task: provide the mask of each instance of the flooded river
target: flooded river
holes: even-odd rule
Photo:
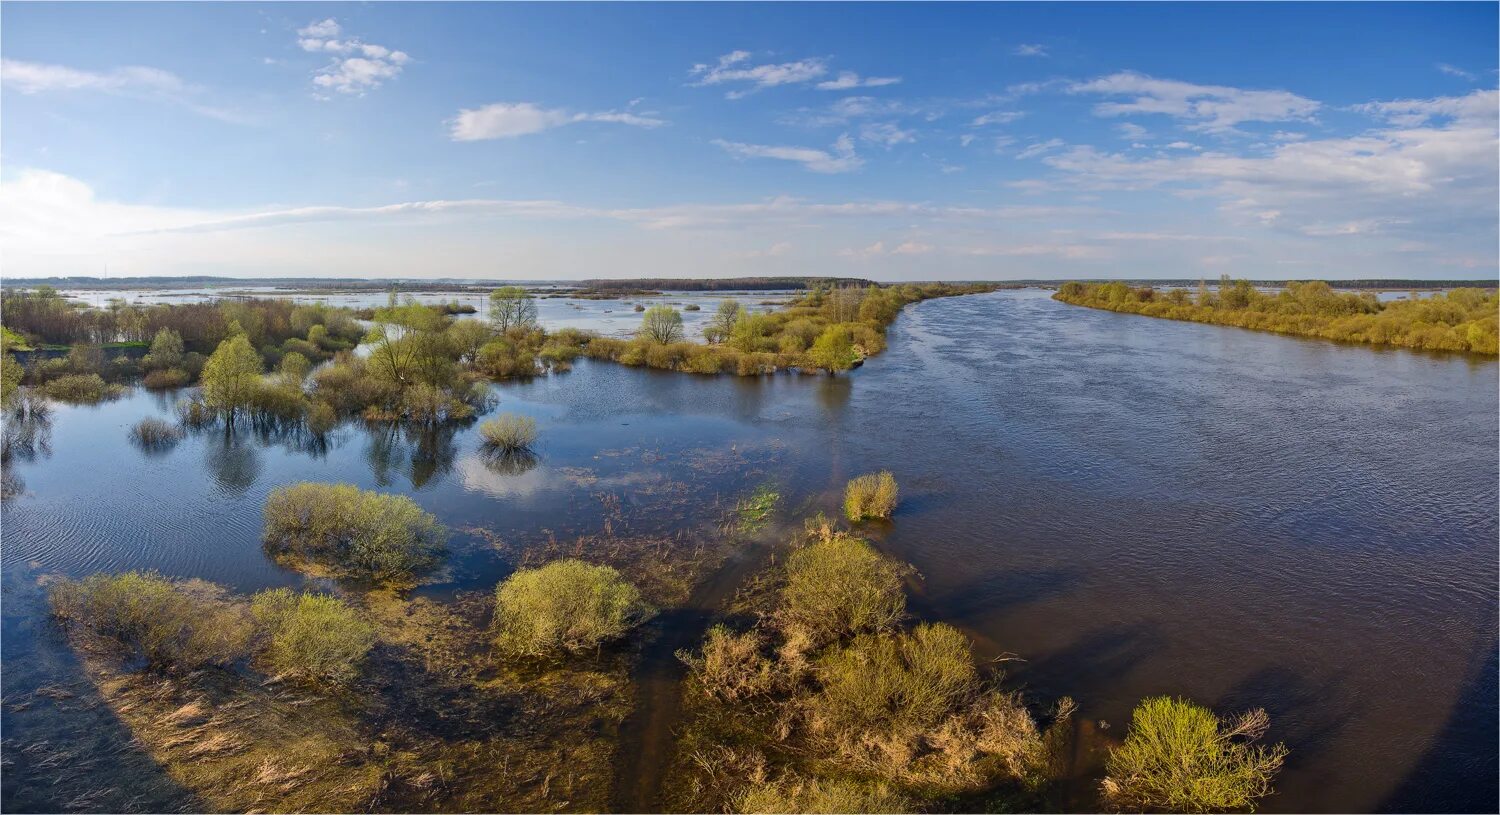
[[[1381,350],[1070,307],[1033,290],[921,302],[892,325],[887,351],[847,377],[697,377],[581,361],[571,373],[496,386],[500,409],[536,416],[542,433],[537,464],[498,471],[484,463],[474,427],[431,434],[343,427],[324,446],[299,437],[191,435],[167,453],[146,454],[128,442],[128,427],[145,416],[171,416],[172,399],[143,392],[94,407],[57,406],[11,474],[25,485],[3,508],[5,809],[178,809],[186,804],[99,707],[64,702],[9,705],[47,685],[77,681],[77,670],[42,612],[37,576],[139,568],[213,580],[243,591],[305,581],[265,559],[259,541],[262,503],[273,487],[301,480],[338,481],[407,494],[457,532],[450,558],[429,593],[491,587],[514,568],[515,551],[541,539],[587,536],[616,523],[685,546],[746,492],[770,481],[782,492],[784,519],[833,508],[848,477],[886,467],[900,480],[903,503],[877,543],[921,572],[915,612],[962,626],[986,657],[1010,654],[1009,681],[1041,700],[1073,695],[1090,727],[1121,734],[1133,704],[1146,694],[1183,694],[1226,711],[1264,705],[1272,716],[1271,736],[1293,750],[1265,811],[1496,810],[1497,362],[1475,358]],[[109,757],[92,769],[48,766],[25,749],[42,741]],[[107,790],[85,799],[58,777],[111,772]],[[700,626],[707,610],[677,616]],[[480,526],[509,545],[465,531]]]

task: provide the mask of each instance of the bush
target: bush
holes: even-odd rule
[[[188,383],[189,377],[186,371],[178,368],[169,368],[149,371],[143,378],[142,383],[146,388],[155,390],[162,389],[172,389],[182,387]]]
[[[1279,744],[1269,748],[1254,744],[1270,725],[1264,710],[1257,710],[1223,722],[1208,709],[1183,699],[1156,697],[1143,700],[1134,711],[1124,743],[1110,752],[1102,787],[1105,801],[1113,808],[1132,811],[1155,810],[1184,812],[1253,811],[1256,800],[1270,793],[1272,780],[1284,761],[1287,749]]]
[[[537,438],[537,425],[533,418],[510,413],[503,413],[495,418],[481,423],[479,430],[487,445],[501,451],[518,451],[530,448]]]
[[[308,429],[316,435],[325,435],[338,425],[338,415],[334,408],[327,403],[319,401],[315,403],[308,409],[306,418]]]
[[[252,600],[251,612],[268,638],[261,656],[265,664],[276,673],[314,684],[343,684],[355,678],[362,662],[374,643],[375,636],[373,627],[359,618],[347,604],[332,596],[309,593],[295,593],[287,588],[259,592]]]
[[[187,426],[196,428],[205,426],[216,420],[218,414],[200,398],[192,398],[178,401],[175,408],[180,421]]]
[[[408,497],[360,490],[350,484],[303,483],[278,488],[269,495],[264,512],[264,542],[271,555],[326,568],[337,574],[387,581],[403,581],[435,563],[448,535],[446,529]]]
[[[862,475],[848,482],[844,496],[844,510],[847,518],[852,522],[873,518],[890,518],[897,503],[898,489],[893,475],[888,470],[873,474]]]
[[[77,403],[94,403],[119,396],[125,391],[121,386],[108,384],[97,374],[71,374],[55,378],[41,388],[47,397],[61,401]]]
[[[979,686],[968,639],[954,627],[942,624],[922,624],[908,634],[867,634],[857,637],[849,646],[824,657],[817,673],[822,686],[819,711],[838,727],[856,730],[878,730],[896,726],[932,727],[946,714],[968,700]]]
[[[881,782],[868,783],[835,779],[804,778],[789,776],[774,782],[753,785],[735,797],[732,811],[740,813],[900,813],[913,811],[914,802]]]
[[[66,624],[78,625],[144,656],[152,667],[189,670],[208,665],[225,665],[247,653],[253,627],[241,610],[218,601],[206,589],[194,592],[157,574],[132,571],[114,575],[96,574],[79,581],[64,580],[51,585],[49,598],[54,614]]]
[[[904,616],[905,602],[899,567],[878,553],[865,541],[837,535],[799,549],[787,559],[787,583],[782,592],[782,613],[788,623],[805,629],[819,638],[838,637],[887,628],[896,624]]]
[[[762,638],[753,630],[738,635],[722,624],[713,626],[708,632],[701,655],[679,653],[679,657],[690,669],[705,693],[726,702],[734,702],[768,693],[776,686],[775,666],[762,652]]]
[[[130,435],[132,440],[142,447],[151,450],[165,450],[176,444],[183,437],[183,432],[180,428],[161,420],[153,418],[146,418],[139,421],[132,429]]]
[[[508,652],[528,656],[542,656],[562,651],[581,652],[622,636],[649,617],[653,609],[641,599],[638,589],[623,579],[615,569],[568,559],[553,562],[539,568],[518,570],[497,587],[497,604],[494,620],[497,645]]]

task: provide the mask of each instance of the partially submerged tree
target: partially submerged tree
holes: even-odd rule
[[[261,359],[244,334],[236,334],[221,343],[205,364],[201,377],[203,402],[209,407],[224,415],[228,422],[233,423],[237,411],[251,404],[259,387],[262,370]]]
[[[1281,744],[1268,747],[1256,744],[1270,724],[1263,708],[1223,721],[1208,709],[1184,699],[1161,696],[1145,699],[1135,708],[1124,743],[1110,752],[1102,785],[1104,801],[1118,811],[1220,812],[1225,811],[1253,811],[1257,800],[1272,792],[1272,781],[1288,753]]]
[[[808,352],[808,357],[816,367],[826,370],[831,374],[851,369],[858,360],[858,356],[854,348],[852,336],[848,328],[841,325],[833,325],[826,328],[816,340]]]
[[[683,337],[683,320],[680,312],[668,305],[658,303],[645,310],[641,326],[638,333],[643,338],[651,342],[665,344],[680,341]]]
[[[705,339],[711,343],[722,343],[728,339],[736,323],[744,312],[743,306],[735,300],[722,300],[704,332]]]
[[[361,490],[351,485],[306,482],[278,488],[269,495],[264,512],[264,543],[273,556],[289,558],[297,565],[308,565],[337,574],[386,581],[402,582],[410,580],[417,572],[434,564],[447,538],[447,530],[408,497]]]
[[[513,328],[525,328],[536,324],[538,315],[536,301],[520,286],[505,286],[491,292],[489,299],[490,303],[490,317],[497,330],[504,334]]]

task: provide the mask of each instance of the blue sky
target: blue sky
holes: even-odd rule
[[[351,4],[6,4],[0,10],[0,242],[9,276],[182,274],[544,278],[822,274],[894,279],[1114,277],[1495,277],[1497,258],[1497,20],[1495,4]]]

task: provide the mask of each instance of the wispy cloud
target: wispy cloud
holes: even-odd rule
[[[902,80],[898,77],[862,77],[851,71],[841,71],[835,79],[820,82],[815,86],[821,90],[847,90],[861,88],[886,86],[896,84]]]
[[[1446,63],[1440,63],[1436,65],[1437,70],[1442,73],[1464,79],[1471,82],[1476,80],[1476,75],[1470,72]]]
[[[297,30],[298,44],[304,51],[332,55],[332,60],[314,75],[313,84],[321,90],[353,95],[361,95],[400,75],[411,59],[405,52],[353,38],[340,39],[342,28],[333,17],[311,23]]]
[[[587,122],[602,122],[650,128],[662,126],[667,122],[648,113],[637,113],[629,111],[573,112],[559,108],[544,108],[530,102],[495,103],[472,109],[463,109],[449,122],[451,139],[455,141],[472,141],[519,137],[574,123]]]
[[[102,71],[85,70],[59,65],[5,59],[0,61],[0,83],[20,93],[28,95],[56,92],[87,91],[158,101],[179,105],[201,115],[231,123],[246,124],[252,122],[249,116],[227,108],[204,103],[205,90],[185,81],[175,74],[158,68],[142,66],[124,66]]]
[[[1093,108],[1096,115],[1108,117],[1136,114],[1166,115],[1189,122],[1188,129],[1212,132],[1225,132],[1244,122],[1267,122],[1309,119],[1321,107],[1320,103],[1286,91],[1274,90],[1252,90],[1158,79],[1131,71],[1124,71],[1085,82],[1074,83],[1069,88],[1069,92],[1134,97],[1128,102],[1101,102]]]
[[[1046,57],[1050,55],[1042,44],[1027,44],[1023,43],[1018,45],[1013,49],[1012,53],[1017,56],[1028,57]]]
[[[813,172],[832,174],[850,172],[863,166],[863,160],[856,155],[852,139],[846,134],[840,136],[829,150],[803,147],[760,145],[718,140],[711,142],[738,159],[763,158],[796,162]]]

